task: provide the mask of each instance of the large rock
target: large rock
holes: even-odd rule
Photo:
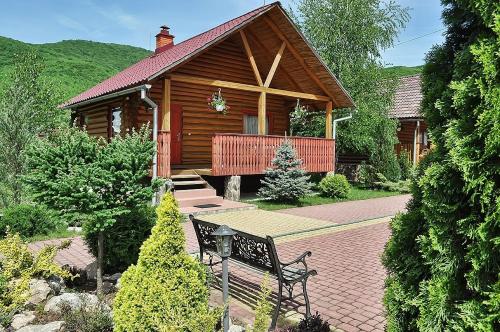
[[[14,330],[17,330],[29,324],[35,320],[36,318],[34,311],[29,311],[14,315],[12,321],[11,325]]]
[[[85,273],[87,280],[96,280],[97,278],[97,262],[95,261],[86,266],[85,269]]]
[[[245,332],[245,328],[241,326],[237,325],[232,325],[230,326],[228,331],[231,332]]]
[[[111,282],[115,284],[116,284],[119,279],[120,279],[122,274],[120,273],[116,273],[112,275],[105,275],[103,278],[103,280]]]
[[[240,199],[241,176],[229,176],[225,178],[224,191],[224,198],[228,200],[235,201],[239,201]]]
[[[28,304],[37,305],[41,303],[47,299],[50,294],[51,294],[52,290],[47,281],[39,279],[32,279],[29,284],[30,290],[30,297],[27,302]]]
[[[93,308],[99,308],[103,310],[110,311],[109,306],[101,302],[96,295],[84,293],[64,293],[62,294],[51,298],[46,304],[44,308],[44,312],[60,313],[61,309],[60,307],[62,304],[66,304],[70,306],[74,311],[83,307],[88,309]]]
[[[17,330],[17,332],[58,332],[63,330],[64,321],[55,321],[50,323],[42,325],[30,325],[20,328],[22,329]]]

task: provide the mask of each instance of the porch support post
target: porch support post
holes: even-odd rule
[[[171,84],[171,80],[169,79],[164,79],[164,85],[162,103],[162,112],[161,127],[163,131],[170,131],[170,108]]]
[[[258,135],[266,135],[266,92],[261,92],[259,97],[258,104]]]
[[[332,114],[333,103],[334,102],[330,101],[326,104],[326,114],[325,133],[325,138],[330,139],[332,138],[332,123],[333,119]]]
[[[414,133],[413,152],[413,163],[414,167],[417,163],[417,160],[419,151],[416,150],[419,150],[419,143],[418,145],[420,121],[417,121]]]

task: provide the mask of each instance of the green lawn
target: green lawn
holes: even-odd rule
[[[352,187],[349,196],[344,199],[321,197],[323,196],[315,195],[308,196],[302,199],[296,204],[279,203],[263,200],[247,199],[242,201],[244,202],[256,205],[261,209],[269,211],[296,207],[300,207],[333,203],[347,201],[362,200],[366,199],[384,197],[397,195],[401,194],[398,192],[394,192],[379,190],[365,189],[356,187]]]
[[[48,240],[55,239],[65,238],[69,238],[82,235],[82,233],[70,230],[64,229],[62,230],[58,230],[53,232],[46,235],[37,235],[26,239],[27,242],[32,242]]]

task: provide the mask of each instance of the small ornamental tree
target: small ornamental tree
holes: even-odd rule
[[[30,172],[25,179],[32,191],[34,200],[56,210],[70,224],[82,223],[87,236],[98,235],[97,272],[97,282],[98,292],[102,291],[102,283],[104,247],[104,233],[112,227],[119,217],[129,213],[133,210],[148,204],[153,195],[153,187],[147,177],[155,145],[149,138],[150,131],[144,126],[139,132],[133,132],[122,137],[115,137],[107,144],[102,138],[98,139],[90,136],[84,131],[74,128],[58,131],[46,139],[42,139],[28,152]]]
[[[157,224],[153,227],[151,236],[143,243],[137,264],[129,267],[120,280],[121,287],[114,300],[114,327],[116,332],[143,331],[214,332],[216,323],[221,318],[219,310],[211,310],[208,305],[209,293],[207,282],[207,270],[201,263],[187,253],[185,247],[185,236],[181,225],[182,217],[172,193],[166,193],[157,209]]]
[[[262,186],[258,193],[259,196],[273,201],[290,202],[295,202],[311,192],[312,184],[309,182],[310,176],[306,174],[305,170],[301,168],[302,161],[296,157],[296,153],[293,147],[289,141],[285,140],[281,146],[277,148],[275,158],[271,161],[274,167],[270,168],[265,171],[265,178],[261,180]]]

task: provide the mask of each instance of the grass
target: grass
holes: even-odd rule
[[[349,201],[361,200],[399,195],[399,192],[392,192],[388,191],[367,189],[356,187],[352,187],[348,197],[343,199],[323,197],[318,195],[311,195],[301,199],[297,204],[284,203],[280,203],[264,200],[259,200],[251,199],[243,200],[244,202],[256,205],[261,209],[270,211],[291,208],[326,204]]]
[[[60,229],[62,230],[57,230],[48,234],[44,235],[36,235],[32,237],[27,238],[26,241],[31,243],[32,242],[48,240],[56,239],[69,238],[81,235],[82,233],[71,230],[65,229]]]

